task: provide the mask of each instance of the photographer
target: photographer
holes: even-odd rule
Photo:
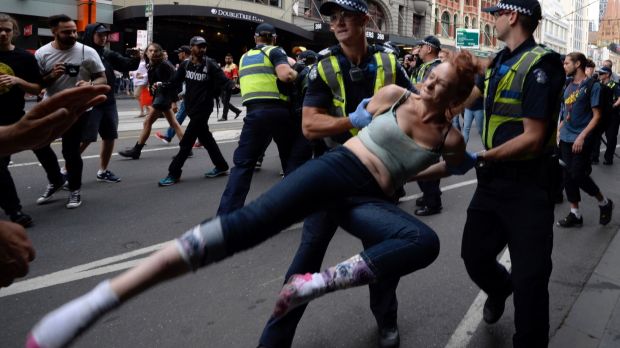
[[[77,25],[68,15],[61,14],[50,17],[49,22],[54,40],[38,49],[35,54],[46,88],[45,99],[65,89],[87,85],[103,85],[107,83],[104,66],[97,52],[93,49],[77,42]],[[65,208],[71,209],[79,207],[82,203],[80,191],[83,165],[80,150],[84,126],[88,120],[88,113],[85,113],[62,137],[62,152],[66,163],[68,186],[70,194]],[[42,197],[44,203],[54,192],[46,192]]]
[[[86,128],[83,134],[81,152],[85,150],[90,143],[97,141],[97,132],[101,136],[102,142],[100,153],[100,168],[97,173],[96,177],[97,181],[104,182],[116,183],[122,180],[107,168],[109,164],[114,148],[114,143],[118,136],[118,114],[116,102],[113,89],[107,95],[107,101],[93,108],[90,113]],[[105,48],[110,30],[103,23],[94,23],[87,26],[84,34],[83,43],[97,51],[105,67],[105,72],[108,84],[112,89],[115,85],[116,77],[114,71],[116,70],[123,73],[137,69],[140,62],[140,54],[138,50],[128,50],[132,57],[124,57],[120,54]]]

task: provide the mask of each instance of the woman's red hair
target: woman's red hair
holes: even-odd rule
[[[456,69],[457,77],[455,98],[453,100],[455,105],[459,105],[465,101],[471,93],[475,82],[475,76],[482,71],[481,63],[469,52],[464,50],[452,55],[447,62]]]

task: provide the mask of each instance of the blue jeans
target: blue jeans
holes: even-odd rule
[[[279,105],[267,105],[259,107],[249,108],[245,118],[238,145],[233,156],[234,166],[231,170],[229,178],[221,199],[217,215],[226,214],[243,207],[247,195],[249,191],[256,162],[264,152],[272,138],[276,144],[283,163],[284,174],[287,175],[306,161],[307,159],[300,156],[291,156],[293,149],[297,147],[298,139],[303,136],[300,128],[295,122],[287,107]]]
[[[185,105],[184,101],[179,101],[178,104],[178,110],[176,114],[176,120],[178,121],[179,125],[181,125],[187,116]],[[171,127],[169,127],[166,132],[166,136],[168,139],[172,139],[175,135],[175,130]]]
[[[306,252],[311,253],[316,250],[318,254],[311,257],[298,253],[292,267],[296,265],[297,260],[306,259],[316,263],[312,267],[318,270],[326,245],[332,237],[333,224],[339,225],[362,241],[365,249],[361,254],[379,280],[378,286],[394,287],[399,277],[430,265],[439,253],[439,241],[434,231],[422,222],[398,208],[385,196],[372,175],[356,156],[344,147],[339,147],[317,159],[310,161],[290,174],[282,181],[248,205],[229,214],[220,216],[226,249],[228,255],[253,247],[310,214],[325,210],[329,211],[329,219],[316,220],[327,224],[322,226],[315,226],[315,230],[328,232],[323,234],[305,234],[301,244],[311,248],[303,248]],[[293,335],[281,336],[275,331],[273,336],[264,333],[260,342],[268,347],[289,346]],[[283,325],[292,324],[292,330],[296,325],[296,321],[289,321]],[[396,298],[386,298],[392,302]]]
[[[479,135],[482,136],[482,132],[484,112],[483,109],[476,110],[466,109],[464,111],[464,120],[462,132],[464,139],[465,143],[467,144],[472,123],[475,119],[476,126],[478,130]]]

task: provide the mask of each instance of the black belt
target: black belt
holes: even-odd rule
[[[547,170],[546,160],[547,161],[552,159],[546,159],[539,158],[539,159],[503,162],[487,162],[484,166],[476,168],[477,175],[479,181],[486,181],[488,182],[494,179],[501,179],[518,182],[539,184],[545,181],[544,178]]]
[[[265,102],[253,103],[246,106],[247,110],[248,114],[250,112],[262,110],[277,109],[286,109],[288,108],[287,103],[275,101],[277,102]]]

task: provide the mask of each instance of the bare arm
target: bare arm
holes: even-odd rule
[[[527,118],[523,118],[523,123],[524,129],[523,133],[499,146],[487,151],[482,154],[484,160],[490,161],[503,160],[508,160],[520,157],[524,155],[538,153],[543,149],[544,143],[545,133],[547,129],[547,120]]]
[[[81,80],[76,83],[77,88],[78,87],[88,85],[106,85],[107,83],[107,79],[105,75],[105,72],[99,72],[101,73],[96,73],[91,75],[91,80],[90,82]]]
[[[39,93],[42,88],[39,84],[26,81],[16,76],[8,75],[0,73],[0,87],[8,87],[16,85],[17,86],[27,93],[35,95]]]
[[[290,65],[286,64],[280,64],[275,67],[276,74],[279,80],[286,83],[290,83],[294,82],[297,76],[297,73]]]

